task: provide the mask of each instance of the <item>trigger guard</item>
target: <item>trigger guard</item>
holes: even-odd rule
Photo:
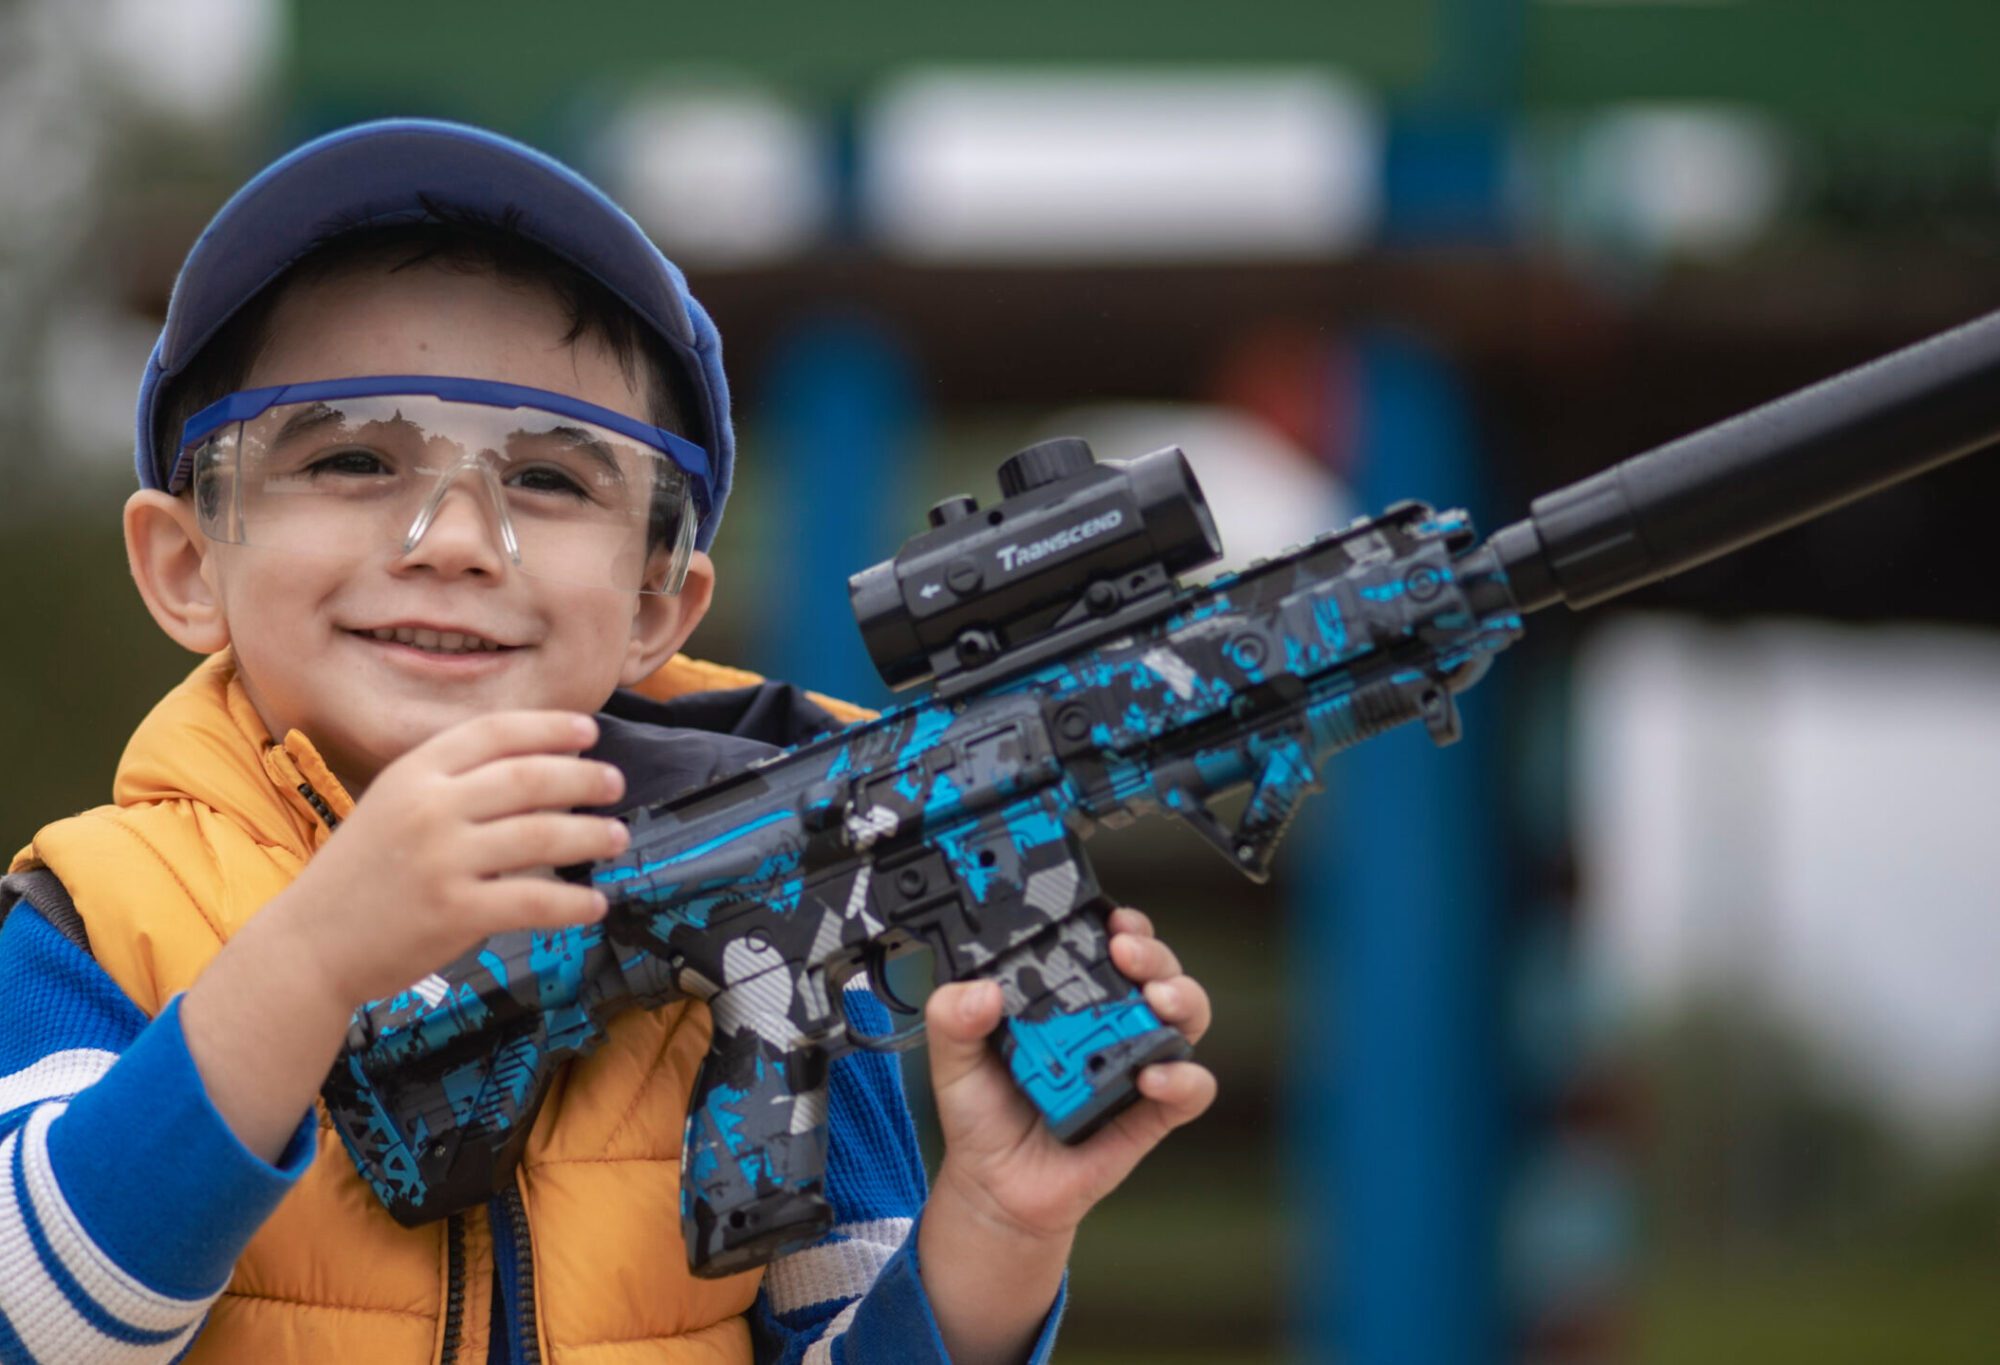
[[[831,995],[840,1014],[843,1032],[850,1043],[859,1050],[880,1053],[902,1053],[920,1044],[925,1031],[921,1013],[908,1007],[885,986],[885,973],[879,969],[886,959],[878,952],[869,955],[867,962],[869,993],[880,999],[885,998],[903,1012],[918,1015],[914,1023],[887,1035],[867,1034],[856,1028],[847,1013],[846,1000],[847,982],[852,979],[853,971],[839,973],[831,983]]]
[[[887,1036],[868,1035],[855,1029],[847,1020],[844,999],[840,1006],[847,1037],[856,1049],[871,1052],[893,1054],[911,1050],[922,1041],[925,1033],[925,1026],[921,1019]]]
[[[911,1004],[898,996],[890,985],[887,971],[888,957],[885,951],[877,947],[869,955],[867,963],[869,990],[879,999],[896,1011],[907,1014],[922,1015],[921,1006]]]

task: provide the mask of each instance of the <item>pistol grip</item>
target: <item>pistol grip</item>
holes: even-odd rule
[[[682,1221],[691,1271],[704,1278],[718,1278],[765,1264],[784,1251],[813,1242],[831,1228],[834,1214],[824,1192],[827,1101],[825,1056],[805,1045],[789,1050],[771,1044],[755,1028],[726,1028],[733,1011],[717,996],[715,1044],[697,1079],[689,1108],[682,1161]]]
[[[1006,1017],[995,1041],[1018,1086],[1042,1114],[1055,1138],[1066,1143],[1079,1143],[1139,1098],[1135,1075],[1148,1064],[1185,1059],[1192,1053],[1185,1036],[1155,1016],[1137,987],[1112,965],[1101,911],[1087,907],[999,959],[990,973],[1002,984]]]

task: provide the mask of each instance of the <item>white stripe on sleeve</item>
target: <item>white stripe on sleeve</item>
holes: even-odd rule
[[[831,1365],[833,1344],[843,1335],[852,1322],[858,1311],[860,1300],[856,1299],[827,1324],[821,1335],[817,1338],[802,1357],[801,1365]]]
[[[45,1100],[70,1098],[102,1077],[116,1060],[118,1054],[100,1049],[78,1048],[49,1053],[25,1068],[0,1077],[0,1115]]]
[[[815,1304],[863,1296],[909,1234],[915,1220],[905,1217],[839,1225],[833,1231],[834,1236],[846,1240],[826,1240],[783,1256],[769,1265],[764,1285],[775,1313],[791,1313]]]
[[[55,1182],[47,1150],[47,1128],[66,1106],[53,1102],[36,1109],[25,1126],[0,1142],[0,1305],[11,1328],[36,1361],[101,1362],[105,1365],[150,1365],[171,1360],[193,1336],[214,1296],[190,1300],[164,1295],[143,1285],[120,1267],[88,1237]],[[105,1314],[141,1332],[174,1334],[156,1343],[127,1344],[102,1331],[72,1303],[34,1245],[27,1222],[30,1211],[61,1268]],[[29,1196],[29,1210],[17,1202],[15,1175],[17,1161]]]

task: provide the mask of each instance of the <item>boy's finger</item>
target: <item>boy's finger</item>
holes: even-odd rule
[[[606,817],[540,812],[491,821],[471,831],[468,869],[479,875],[489,876],[578,863],[615,856],[629,844],[629,830],[619,821]]]
[[[557,929],[598,921],[606,911],[606,898],[597,890],[547,878],[512,877],[496,879],[480,889],[478,904],[479,918],[488,935],[523,929]]]
[[[1158,1063],[1143,1069],[1136,1080],[1140,1092],[1157,1106],[1166,1129],[1170,1130],[1191,1121],[1207,1110],[1217,1096],[1218,1085],[1215,1075],[1206,1067],[1194,1062]]]
[[[1163,979],[1181,975],[1182,969],[1175,952],[1161,940],[1129,933],[1119,933],[1112,938],[1110,948],[1113,962],[1127,977],[1139,982]]]
[[[989,1049],[985,1038],[999,1023],[1002,1001],[1000,988],[994,982],[976,981],[945,984],[934,990],[926,1005],[925,1014],[933,1090],[940,1093],[985,1062]]]
[[[1142,1069],[1135,1080],[1142,1099],[1114,1117],[1111,1127],[1088,1141],[1107,1145],[1107,1150],[1122,1153],[1121,1162],[1128,1167],[1135,1165],[1176,1128],[1191,1121],[1207,1109],[1215,1097],[1217,1086],[1214,1074],[1195,1062],[1161,1063]]]
[[[1122,907],[1113,911],[1108,920],[1109,927],[1112,933],[1130,933],[1147,937],[1155,937],[1155,929],[1150,917],[1143,912],[1131,907]]]
[[[485,821],[528,812],[614,804],[626,789],[623,774],[612,764],[565,755],[541,753],[502,758],[481,765],[455,779],[458,792],[454,799],[458,813],[468,820]]]
[[[432,737],[411,753],[421,753],[447,775],[454,775],[513,754],[574,752],[590,747],[597,740],[598,728],[594,718],[577,712],[545,710],[495,712],[455,725]]]
[[[1199,1042],[1212,1023],[1212,1006],[1206,990],[1192,977],[1184,974],[1167,979],[1151,981],[1143,988],[1145,999],[1162,1021],[1177,1027],[1191,1043]]]

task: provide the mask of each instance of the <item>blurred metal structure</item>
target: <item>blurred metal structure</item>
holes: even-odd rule
[[[766,586],[753,618],[751,663],[761,671],[860,703],[882,706],[888,696],[861,643],[845,596],[848,576],[881,557],[910,501],[897,490],[920,418],[908,354],[888,330],[862,316],[806,315],[774,354],[765,380],[759,478],[765,485],[764,559],[757,568]]]
[[[1509,1358],[1512,1326],[1502,1290],[1500,1213],[1506,1149],[1502,1103],[1509,1063],[1498,1019],[1511,886],[1503,853],[1511,825],[1496,757],[1495,697],[1467,696],[1465,739],[1439,754],[1417,735],[1396,734],[1344,756],[1329,775],[1338,799],[1309,817],[1318,833],[1291,893],[1291,926],[1311,981],[1336,983],[1331,1004],[1319,1009],[1306,982],[1295,983],[1315,1074],[1296,1097],[1290,1155],[1307,1190],[1306,1235],[1320,1243],[1301,1263],[1302,1359],[1368,1365],[1415,1361],[1478,1365]],[[1384,238],[1403,245],[1494,246],[1508,238],[1507,151],[1518,106],[1525,7],[1521,0],[1444,0],[1435,6],[1432,66],[1414,95],[1392,107],[1384,173]],[[1366,332],[1357,340],[1349,476],[1361,507],[1376,510],[1419,489],[1450,489],[1449,501],[1473,509],[1487,472],[1464,390],[1449,360],[1411,338]]]
[[[1498,1024],[1501,936],[1507,903],[1494,698],[1475,690],[1463,699],[1465,738],[1442,751],[1421,734],[1394,733],[1339,757],[1325,775],[1334,797],[1305,808],[1304,854],[1289,887],[1289,929],[1295,946],[1290,1168],[1306,1251],[1297,1265],[1297,1356],[1313,1362],[1493,1362],[1505,1358],[1508,1332],[1499,1271],[1499,1213],[1504,1137],[1500,1102],[1506,1061]],[[1406,340],[1377,336],[1360,341],[1355,487],[1360,505],[1378,509],[1415,488],[1451,488],[1457,501],[1481,482],[1479,452],[1456,378],[1436,354]]]

